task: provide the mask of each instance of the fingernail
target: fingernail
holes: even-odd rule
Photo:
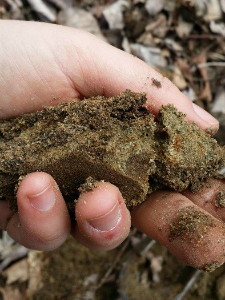
[[[109,231],[115,228],[119,221],[121,217],[121,216],[119,204],[118,201],[116,204],[109,212],[102,216],[95,218],[87,220],[87,221],[89,224],[91,226],[96,229],[100,231]]]
[[[197,115],[202,119],[211,125],[217,125],[218,123],[218,121],[211,115],[206,111],[197,105],[193,103],[193,107]]]
[[[49,184],[46,188],[39,193],[33,195],[29,195],[28,198],[32,206],[36,209],[40,211],[47,211],[51,209],[54,205],[56,200],[55,195],[52,184]]]

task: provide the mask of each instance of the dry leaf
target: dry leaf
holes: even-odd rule
[[[19,290],[18,288],[10,286],[6,286],[5,288],[0,288],[0,292],[2,293],[3,297],[4,300],[24,300],[24,298],[22,294]]]
[[[105,40],[104,36],[102,34],[97,21],[91,13],[79,8],[69,8],[64,10],[59,13],[57,23],[71,27],[72,27],[85,30],[95,35],[104,40]]]
[[[183,50],[183,48],[179,43],[174,40],[170,38],[166,38],[164,41],[167,47],[175,52],[182,52]]]
[[[188,80],[192,87],[194,86],[193,78],[192,75],[191,71],[190,66],[185,60],[179,57],[177,57],[176,60],[179,66],[183,76]]]
[[[149,47],[141,45],[142,44],[131,44],[131,52],[138,57],[143,60],[148,64],[154,67],[156,66],[161,68],[165,68],[167,64],[166,59],[162,56],[161,51],[159,48],[153,47]]]
[[[172,80],[175,85],[181,90],[183,90],[187,87],[187,83],[184,77],[183,76],[181,71],[178,65],[175,65],[175,66],[173,74],[173,78]]]
[[[194,23],[192,23],[184,21],[182,17],[180,16],[179,15],[177,26],[175,26],[175,29],[177,34],[180,38],[187,37],[191,32],[194,26]]]
[[[119,0],[115,2],[107,7],[103,10],[103,14],[105,18],[108,23],[110,29],[122,29],[124,28],[123,11],[130,7],[130,5],[128,1],[124,0]]]
[[[154,16],[160,12],[163,8],[164,4],[164,0],[146,0],[145,7],[146,10],[150,16]]]
[[[215,21],[211,21],[209,26],[211,31],[214,33],[221,35],[224,37],[225,37],[225,23],[216,23]]]
[[[211,108],[212,113],[220,113],[220,112],[224,114],[225,114],[225,89],[224,87],[220,87],[217,92],[215,98],[214,103],[213,101],[212,110]]]
[[[161,256],[156,256],[151,252],[149,252],[146,257],[147,257],[150,262],[151,262],[150,267],[152,272],[152,276],[153,282],[159,283],[160,281],[159,273],[163,270],[162,269],[163,257]]]
[[[196,95],[194,89],[189,86],[187,89],[182,91],[184,95],[185,94],[192,102],[196,100]]]
[[[27,0],[30,5],[35,12],[36,12],[43,21],[55,22],[57,17],[57,13],[56,10],[51,7],[45,3],[41,0]]]
[[[220,0],[220,2],[223,13],[225,13],[225,0]]]
[[[32,251],[29,251],[28,260],[28,266],[29,278],[28,283],[27,294],[28,298],[32,296],[38,289],[42,287],[43,284],[42,281],[41,269],[43,265],[43,256],[42,252],[34,250],[30,250]]]
[[[7,278],[6,284],[9,285],[18,281],[19,282],[24,282],[28,280],[28,266],[27,259],[23,259],[15,263],[2,272],[3,276]]]
[[[156,16],[153,21],[148,24],[145,29],[147,31],[145,32],[150,32],[151,34],[160,38],[164,38],[168,30],[167,20],[165,15],[164,14],[160,14]]]
[[[206,63],[207,58],[205,54],[201,54],[201,55],[195,57],[193,60],[196,64],[201,74],[202,78],[204,82],[204,87],[198,96],[199,99],[201,100],[205,100],[209,102],[212,100],[212,97],[210,84],[208,78],[207,67],[205,66],[201,67],[200,65]]]

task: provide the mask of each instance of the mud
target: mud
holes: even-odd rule
[[[147,96],[143,93],[134,93],[128,90],[112,98],[96,97],[76,102],[64,103],[54,107],[49,107],[35,113],[27,114],[11,120],[2,120],[0,126],[0,198],[10,200],[11,208],[16,208],[15,193],[19,177],[35,171],[45,171],[52,175],[57,182],[70,209],[73,210],[74,201],[79,195],[79,188],[86,180],[90,176],[96,180],[108,181],[116,185],[121,191],[127,205],[130,209],[144,201],[147,194],[157,189],[168,188],[179,191],[189,188],[193,191],[198,191],[207,177],[214,177],[219,169],[224,165],[224,151],[210,135],[202,131],[194,124],[189,124],[182,113],[178,112],[174,106],[170,105],[160,108],[157,121],[144,106]]]

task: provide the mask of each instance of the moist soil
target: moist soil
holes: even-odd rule
[[[188,123],[185,119],[185,115],[178,111],[174,106],[170,105],[161,108],[157,120],[144,106],[146,102],[146,93],[134,93],[128,90],[118,96],[106,98],[100,96],[76,102],[64,103],[54,107],[45,108],[41,111],[21,116],[11,120],[2,120],[0,124],[0,198],[10,200],[12,210],[16,206],[15,195],[20,178],[31,172],[38,171],[45,171],[52,175],[58,184],[70,210],[74,211],[74,202],[79,196],[80,191],[90,188],[96,180],[108,181],[118,186],[127,204],[130,209],[144,201],[147,195],[157,189],[168,188],[181,192],[189,188],[196,193],[207,178],[216,176],[217,171],[224,165],[224,151],[210,135],[202,131],[193,123]],[[91,176],[93,182],[90,184],[85,181]],[[161,88],[155,80],[152,84],[157,84]]]

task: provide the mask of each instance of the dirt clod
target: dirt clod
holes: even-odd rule
[[[224,165],[224,152],[214,139],[197,127],[194,123],[190,124],[185,119],[185,115],[179,112],[172,104],[161,108],[157,120],[143,106],[147,100],[145,93],[134,93],[128,90],[119,95],[109,98],[99,96],[77,102],[64,103],[54,107],[45,108],[41,111],[21,116],[11,120],[1,120],[0,125],[0,199],[9,199],[12,208],[16,208],[15,189],[19,177],[35,171],[43,171],[52,175],[56,181],[69,207],[73,207],[74,199],[79,198],[80,187],[90,176],[97,181],[103,180],[115,184],[120,190],[129,209],[143,202],[149,192],[166,187],[180,192],[188,188],[197,192],[207,178],[216,176],[217,171]],[[90,182],[85,185],[85,189],[94,187]]]
[[[150,79],[152,80],[152,85],[156,86],[157,88],[161,88],[162,86],[161,82],[154,78]]]
[[[218,262],[216,261],[212,262],[214,263],[209,263],[205,265],[204,270],[204,271],[209,272],[213,272],[214,271],[220,266]]]
[[[224,208],[225,206],[225,192],[223,191],[219,191],[219,193],[217,195],[215,202],[215,206],[219,208]]]
[[[97,183],[95,179],[90,176],[86,179],[86,180],[84,184],[81,185],[78,189],[79,192],[81,193],[88,192],[92,190],[97,187]]]

